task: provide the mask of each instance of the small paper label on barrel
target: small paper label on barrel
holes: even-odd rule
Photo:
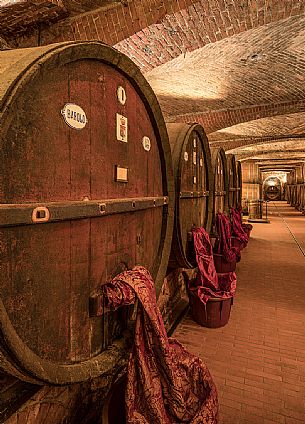
[[[72,128],[78,130],[83,129],[86,125],[88,121],[85,113],[83,109],[79,106],[75,104],[70,103],[66,103],[61,111],[62,115],[66,124]]]
[[[188,161],[188,152],[184,152],[184,160],[187,161]]]
[[[196,184],[197,180],[196,176],[194,176],[193,179],[193,183]]]
[[[125,117],[117,113],[116,116],[116,132],[117,140],[124,142],[127,142],[128,140],[128,126],[127,128],[128,122],[127,117]]]
[[[193,164],[196,165],[197,161],[197,156],[196,152],[193,152]]]
[[[151,147],[151,142],[149,138],[150,137],[144,136],[142,140],[142,144],[144,148],[145,151],[150,151]]]
[[[119,102],[123,105],[125,105],[127,99],[126,95],[126,91],[125,90],[122,86],[118,86],[117,91],[117,95]]]
[[[203,158],[200,158],[200,165],[202,168],[203,164]]]
[[[128,168],[121,167],[117,165],[116,166],[116,181],[119,182],[128,182]]]
[[[197,145],[196,139],[194,139],[193,142],[193,146],[196,147]]]

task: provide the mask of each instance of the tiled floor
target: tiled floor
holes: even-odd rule
[[[298,424],[305,423],[305,257],[286,225],[288,225],[305,252],[305,217],[284,202],[277,202],[269,205],[271,224],[255,224],[248,247],[242,253],[242,261],[237,267],[238,288],[229,323],[221,329],[211,329],[200,327],[188,317],[178,326],[174,334],[189,350],[198,355],[206,362],[217,385],[220,404],[220,424]]]

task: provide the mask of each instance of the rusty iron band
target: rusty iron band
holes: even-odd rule
[[[166,195],[161,197],[144,197],[134,198],[114,199],[87,201],[79,201],[40,203],[8,204],[0,204],[0,227],[48,223],[70,220],[92,218],[121,213],[132,212],[162,207],[168,205],[169,199]]]
[[[188,198],[195,198],[208,197],[210,192],[208,191],[182,191],[184,192],[180,192],[180,197],[181,199]]]

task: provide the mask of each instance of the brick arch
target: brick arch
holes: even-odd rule
[[[182,54],[193,51],[209,44],[266,24],[303,13],[305,9],[304,1],[287,0],[284,4],[278,0],[264,1],[255,1],[247,0],[239,3],[228,0],[221,0],[217,2],[213,0],[205,0],[194,2],[190,0],[178,3],[186,7],[178,10],[171,14],[166,14],[160,21],[145,28],[115,45],[117,49],[129,56],[141,69],[144,73],[173,59]]]
[[[175,117],[174,122],[197,122],[203,125],[207,134],[241,123],[263,118],[300,112],[305,112],[305,99],[297,101],[291,101],[274,104],[262,104],[226,110],[214,110],[203,113],[189,114]]]
[[[0,36],[0,51],[2,50],[6,50],[11,48],[11,47],[5,38],[4,38]]]
[[[211,145],[213,147],[222,147],[225,151],[229,151],[233,150],[247,146],[258,146],[262,144],[272,144],[279,141],[284,141],[301,140],[305,143],[305,132],[297,135],[283,136],[279,136],[253,137],[245,138],[222,141],[212,142]]]
[[[40,31],[40,43],[45,44],[69,40],[91,40],[96,39],[115,46],[134,60],[144,72],[177,56],[186,51],[191,51],[205,45],[265,24],[303,13],[305,9],[304,2],[297,0],[288,0],[284,2],[277,0],[264,1],[244,0],[239,5],[230,0],[132,0],[122,0],[118,2],[109,2],[109,8],[105,7],[63,20],[51,27],[46,27]],[[23,39],[19,39],[19,45],[26,43]]]
[[[281,153],[276,150],[269,150],[271,151],[263,152],[258,152],[254,151],[250,153],[240,155],[235,153],[236,157],[237,155],[238,160],[243,160],[243,161],[255,158],[256,162],[266,162],[271,161],[278,162],[299,161],[303,162],[304,160],[303,156],[300,156],[299,152],[297,152],[294,150],[285,150],[284,155],[285,153],[285,157],[280,155]]]
[[[242,123],[273,117],[282,117],[304,113],[305,109],[305,97],[303,68],[305,59],[303,45],[305,38],[305,25],[304,16],[296,16],[242,33],[206,46],[188,54],[183,58],[183,54],[146,74],[147,78],[157,95],[166,120],[170,122],[197,122],[203,125],[208,134]],[[274,134],[273,127],[269,134]]]

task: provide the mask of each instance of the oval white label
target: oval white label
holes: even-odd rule
[[[142,140],[142,143],[145,151],[150,151],[151,147],[151,142],[149,138],[150,137],[144,136]]]
[[[188,161],[188,152],[184,152],[184,160],[187,161]]]
[[[200,165],[202,168],[203,164],[203,160],[204,159],[200,158]]]
[[[75,104],[69,103],[68,103],[62,108],[61,113],[67,125],[68,125],[72,128],[80,130],[81,129],[83,129],[86,125],[88,121],[85,113],[83,109],[79,106]]]
[[[118,86],[117,91],[117,95],[119,102],[123,105],[125,104],[127,99],[126,95],[126,91],[125,90],[122,86]]]

